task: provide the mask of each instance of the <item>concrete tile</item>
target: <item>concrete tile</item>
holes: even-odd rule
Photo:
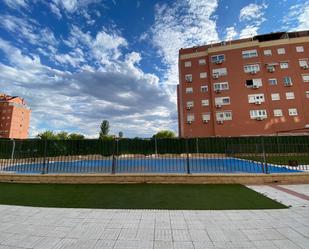
[[[174,249],[173,244],[170,240],[170,242],[164,241],[154,241],[154,249]]]
[[[159,240],[160,241],[172,241],[172,233],[170,229],[156,229],[155,232],[155,241]]]

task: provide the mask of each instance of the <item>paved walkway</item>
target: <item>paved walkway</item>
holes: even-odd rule
[[[106,210],[39,208],[11,206],[0,205],[0,248],[81,248],[90,249],[95,248],[122,249],[154,249],[158,248],[167,249],[171,248],[176,249],[232,248],[261,248],[265,249],[276,248],[309,248],[309,210],[308,201],[270,186],[249,186],[252,188],[293,207],[289,209],[271,210],[214,211],[168,211],[146,210]],[[304,195],[309,195],[309,185],[287,186],[281,186]]]

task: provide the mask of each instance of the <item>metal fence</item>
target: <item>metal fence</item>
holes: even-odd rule
[[[103,140],[94,139],[76,140],[41,140],[37,139],[21,140],[0,140],[0,172],[5,173],[34,173],[39,174],[58,173],[109,173],[113,174],[120,173],[180,173],[184,174],[201,173],[271,173],[300,172],[309,171],[309,136],[299,136],[297,137],[250,137],[228,138],[211,138],[143,139],[125,139]]]

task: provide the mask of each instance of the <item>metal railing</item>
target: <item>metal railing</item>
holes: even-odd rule
[[[143,139],[125,139],[103,140],[94,139],[78,140],[41,140],[37,139],[21,140],[0,140],[0,173],[32,173],[36,174],[87,173],[102,173],[106,174],[129,173],[179,173],[184,174],[207,173],[294,173],[309,171],[309,137],[271,137],[211,138]]]

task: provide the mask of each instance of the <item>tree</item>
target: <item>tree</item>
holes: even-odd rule
[[[67,140],[69,135],[68,132],[64,131],[62,131],[58,133],[57,132],[56,137],[60,140]]]
[[[119,139],[120,138],[123,138],[123,132],[121,130],[118,134]]]
[[[68,139],[71,140],[81,140],[85,138],[85,136],[81,134],[77,133],[71,133],[70,135],[69,133]]]
[[[164,130],[160,131],[154,135],[153,134],[153,138],[173,138],[175,137],[175,133],[172,131],[167,130]]]
[[[52,131],[46,130],[48,131],[43,132],[38,134],[37,137],[41,139],[45,139],[46,141],[46,139],[53,140],[58,139],[57,135]]]
[[[103,120],[101,124],[100,129],[99,138],[102,139],[107,136],[108,136],[108,134],[110,130],[110,126],[108,121],[107,120]]]

